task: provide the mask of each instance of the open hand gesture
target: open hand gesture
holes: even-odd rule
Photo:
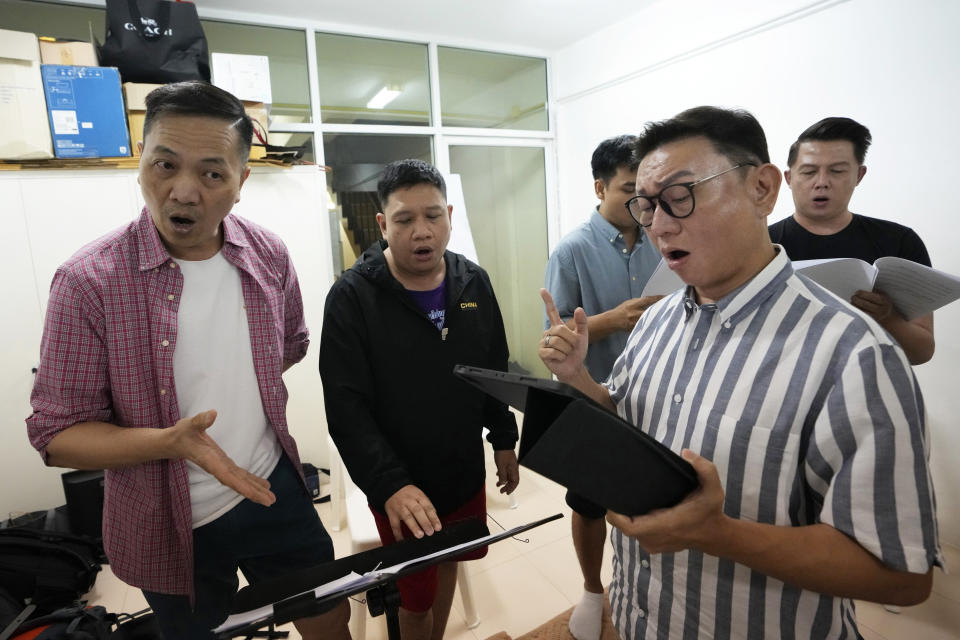
[[[238,466],[206,432],[218,416],[215,410],[209,410],[188,418],[183,418],[171,427],[168,434],[171,438],[170,450],[166,457],[187,459],[209,473],[226,486],[252,501],[268,507],[276,501],[275,495],[271,491],[269,482]]]

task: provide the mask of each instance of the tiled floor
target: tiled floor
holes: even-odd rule
[[[582,585],[569,531],[569,511],[563,500],[564,490],[555,483],[521,468],[521,483],[516,493],[518,508],[510,509],[508,499],[495,493],[492,455],[488,455],[488,511],[505,529],[560,512],[566,517],[523,534],[527,542],[508,539],[492,545],[486,558],[468,564],[475,602],[481,621],[478,627],[467,630],[459,597],[455,598],[447,635],[451,640],[482,640],[500,631],[516,637],[572,606],[580,596]],[[960,640],[960,550],[948,546],[945,550],[951,575],[935,572],[934,591],[929,600],[920,606],[905,608],[901,614],[893,614],[874,604],[858,602],[858,617],[865,640]],[[105,568],[89,598],[113,611],[133,612],[147,606],[140,591],[123,584]],[[349,531],[331,531],[331,511],[328,503],[318,507],[322,519],[332,535],[338,557],[350,551]],[[367,622],[367,640],[386,640],[386,630],[382,616]],[[611,575],[610,548],[607,544],[603,581],[609,582]],[[292,640],[300,637],[290,625]],[[497,525],[490,521],[490,531],[497,531]]]

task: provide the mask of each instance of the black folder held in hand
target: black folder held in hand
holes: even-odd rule
[[[519,456],[520,464],[555,481],[574,492],[614,512],[632,516],[677,504],[699,484],[693,467],[670,449],[564,383],[511,373],[459,365],[454,368],[454,374],[524,414]]]

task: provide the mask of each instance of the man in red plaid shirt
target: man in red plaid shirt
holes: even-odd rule
[[[251,584],[333,559],[333,547],[306,492],[296,445],[286,426],[286,392],[281,373],[306,356],[308,341],[297,277],[285,246],[274,234],[230,213],[250,170],[246,164],[253,127],[236,97],[201,81],[162,86],[148,95],[139,179],[146,206],[138,219],[84,247],[57,270],[52,285],[27,431],[47,465],[85,469],[106,469],[103,538],[114,574],[144,591],[168,640],[207,639],[231,611],[239,567]],[[304,638],[348,638],[349,607],[342,600],[322,615],[295,623]]]

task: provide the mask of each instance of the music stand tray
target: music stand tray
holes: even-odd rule
[[[495,534],[489,534],[485,523],[477,518],[445,526],[440,532],[420,539],[408,539],[395,544],[366,551],[301,571],[289,576],[248,586],[238,592],[233,614],[213,632],[218,640],[242,637],[264,637],[263,628],[287,623],[301,618],[314,616],[325,610],[325,604],[365,591],[372,615],[387,614],[388,636],[393,640],[399,640],[399,626],[397,612],[400,603],[396,585],[397,579],[464,554],[477,548],[491,544],[563,517],[557,514]]]

